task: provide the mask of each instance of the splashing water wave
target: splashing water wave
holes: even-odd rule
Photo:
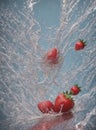
[[[37,104],[40,100],[49,99],[53,101],[58,93],[64,91],[68,90],[74,83],[78,83],[82,86],[82,90],[81,95],[77,96],[75,100],[76,104],[73,112],[74,116],[73,120],[70,125],[75,124],[76,128],[81,130],[85,129],[89,130],[89,128],[95,128],[95,124],[96,118],[92,120],[93,116],[96,116],[96,61],[96,1],[94,0],[85,1],[77,0],[62,0],[60,4],[61,11],[60,14],[60,25],[55,27],[50,27],[46,26],[46,32],[44,36],[41,23],[36,20],[34,16],[34,6],[40,3],[42,1],[35,1],[29,0],[23,4],[23,8],[22,6],[19,7],[17,3],[14,2],[6,7],[3,2],[1,5],[0,12],[0,111],[1,115],[0,122],[0,129],[19,129],[19,128],[23,130],[28,128],[29,124],[34,124],[36,120],[44,116],[38,111]],[[43,62],[43,57],[46,51],[46,50],[55,46],[60,50],[60,54],[61,60],[59,64],[52,66],[48,66]],[[74,45],[77,39],[82,38],[87,40],[87,45],[85,49],[79,52],[74,51]],[[43,39],[42,43],[39,39]],[[43,43],[45,39],[46,43]],[[64,127],[62,125],[62,130]]]

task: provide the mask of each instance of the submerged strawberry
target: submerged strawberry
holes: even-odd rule
[[[56,58],[57,56],[58,51],[57,48],[54,48],[50,50],[47,54],[47,58],[50,60],[52,60]]]
[[[80,40],[76,42],[75,47],[76,52],[77,51],[83,49],[84,49],[84,48],[86,45],[86,41],[80,39]]]
[[[47,61],[48,59],[49,63],[55,64],[58,63],[58,49],[56,48],[54,48],[48,51],[46,57],[47,55]]]

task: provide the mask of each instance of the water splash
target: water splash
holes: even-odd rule
[[[2,116],[0,118],[0,129],[27,129],[30,123],[35,123],[36,119],[43,117],[43,115],[38,111],[37,104],[40,100],[49,99],[53,101],[56,96],[59,92],[68,90],[75,82],[82,86],[82,90],[81,95],[77,96],[76,101],[76,105],[73,111],[75,117],[71,123],[71,126],[73,123],[77,127],[79,122],[81,127],[78,129],[86,129],[88,123],[95,114],[96,117],[96,103],[95,99],[96,95],[96,38],[96,1],[94,0],[85,1],[75,0],[65,0],[61,1],[60,6],[60,16],[58,13],[58,24],[55,26],[44,25],[39,21],[35,18],[36,12],[34,12],[36,6],[42,4],[42,0],[37,2],[30,0],[26,2],[21,3],[12,1],[10,4],[10,0],[8,6],[1,1],[0,10],[0,112]],[[61,61],[58,65],[52,66],[47,66],[43,61],[43,57],[46,51],[46,50],[55,46],[60,50],[61,54]],[[87,39],[87,45],[85,49],[79,52],[74,52],[74,43],[80,38]],[[94,128],[94,124],[90,124],[90,128]],[[65,130],[64,129],[63,124],[61,129]],[[58,5],[53,2],[56,6]]]

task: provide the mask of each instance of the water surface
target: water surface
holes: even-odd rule
[[[9,0],[1,0],[0,3],[0,130],[25,130],[30,128],[38,130],[38,126],[44,129],[42,126],[45,126],[45,129],[55,130],[62,130],[66,129],[71,130],[75,128],[77,130],[95,130],[96,128],[96,75],[96,0],[56,0],[23,0],[19,1]],[[44,121],[45,118],[43,116],[39,111],[36,104],[40,101],[48,99],[53,101],[59,92],[65,91],[70,89],[72,85],[76,83],[83,88],[80,94],[74,98],[75,100],[75,107],[72,112],[67,115],[57,117],[52,120],[53,124],[49,125],[51,121],[51,117],[49,117],[47,121]],[[46,51],[53,47],[59,48],[61,60],[57,65],[53,66],[48,66],[44,63],[43,58]],[[84,50],[78,51],[78,52],[74,50],[74,46],[77,40],[82,38],[87,41],[87,45]],[[43,121],[38,118],[44,118]]]

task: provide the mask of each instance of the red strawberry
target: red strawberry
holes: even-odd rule
[[[54,48],[50,50],[47,52],[47,60],[51,61],[49,62],[54,64],[58,63],[58,52],[57,48]]]
[[[77,85],[73,85],[75,86],[71,87],[70,92],[70,94],[75,95],[77,95],[81,90],[79,86]]]
[[[49,60],[54,59],[57,57],[58,50],[55,48],[52,49],[47,53],[47,57]]]
[[[76,42],[75,47],[76,52],[77,51],[83,49],[85,49],[83,48],[87,45],[85,43],[87,42],[83,40],[80,40]]]
[[[74,103],[71,97],[68,93],[62,93],[58,95],[55,100],[54,111],[57,112],[66,112],[73,108],[74,107]]]
[[[44,100],[46,101],[39,102],[38,105],[39,110],[43,113],[48,113],[54,109],[54,106],[52,102],[48,100]]]

